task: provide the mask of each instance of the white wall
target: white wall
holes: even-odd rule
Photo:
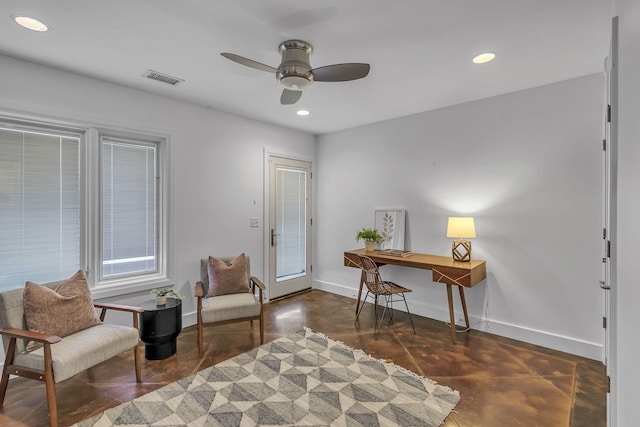
[[[330,134],[317,137],[316,250],[314,287],[354,297],[360,272],[343,266],[343,251],[361,246],[353,238],[360,228],[373,225],[375,208],[407,208],[406,248],[421,253],[450,255],[450,240],[445,237],[447,216],[465,214],[475,216],[478,238],[473,241],[473,257],[487,260],[487,281],[465,292],[473,327],[596,359],[602,358],[602,296],[598,284],[601,273],[601,161],[603,77],[599,74]],[[448,319],[445,287],[431,282],[431,272],[390,266],[381,269],[384,276],[412,288],[408,303],[413,312],[437,319]],[[456,304],[457,320],[461,313],[460,304]]]
[[[618,142],[619,146],[618,179],[618,226],[617,247],[615,253],[618,263],[616,296],[617,314],[616,322],[617,328],[616,340],[617,344],[612,381],[612,391],[615,398],[616,407],[612,408],[613,414],[613,426],[623,427],[637,425],[640,418],[640,408],[637,389],[640,378],[638,363],[640,359],[640,341],[638,337],[638,304],[640,300],[640,282],[637,265],[640,258],[640,199],[639,195],[640,171],[640,79],[640,3],[636,0],[618,0],[616,13],[619,17],[619,125]]]
[[[280,153],[313,160],[315,152],[313,135],[267,124],[81,76],[0,55],[0,68],[3,77],[0,81],[0,112],[16,112],[88,122],[94,125],[111,126],[165,134],[170,137],[170,221],[172,225],[169,246],[169,274],[178,291],[188,296],[183,303],[183,315],[187,316],[185,324],[194,324],[195,301],[193,297],[193,284],[199,277],[200,267],[199,260],[210,255],[234,255],[243,251],[251,257],[252,274],[263,278],[264,263],[263,212],[264,149],[268,148]],[[150,294],[145,292],[108,299],[125,303],[139,303],[150,298]],[[261,228],[249,228],[249,219],[256,216],[261,220]]]

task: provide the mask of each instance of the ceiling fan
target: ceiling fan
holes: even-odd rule
[[[232,53],[220,53],[224,57],[243,65],[263,71],[274,73],[277,79],[284,88],[280,100],[281,104],[286,105],[294,104],[301,98],[303,90],[315,81],[334,82],[350,81],[366,77],[370,69],[370,65],[365,63],[346,63],[330,65],[312,69],[309,60],[313,47],[307,42],[300,40],[286,40],[279,45],[279,49],[282,59],[281,64],[276,68],[261,63]]]

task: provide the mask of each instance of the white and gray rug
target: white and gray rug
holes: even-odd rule
[[[165,425],[170,426],[261,426],[265,425],[294,426],[440,426],[459,399],[459,393],[395,365],[374,359],[364,353],[305,328],[199,372],[76,424],[80,427]]]

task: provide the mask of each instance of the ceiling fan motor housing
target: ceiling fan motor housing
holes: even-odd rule
[[[313,82],[313,75],[309,58],[312,52],[312,47],[309,43],[299,40],[289,40],[280,44],[279,51],[282,56],[282,61],[276,72],[276,77],[281,84],[288,89],[292,90],[301,91]]]

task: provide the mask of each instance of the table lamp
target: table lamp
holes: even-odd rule
[[[475,238],[476,236],[474,221],[473,217],[448,217],[447,237],[457,239],[452,242],[452,256],[455,261],[460,261],[467,262],[471,260],[471,241],[463,239]]]

